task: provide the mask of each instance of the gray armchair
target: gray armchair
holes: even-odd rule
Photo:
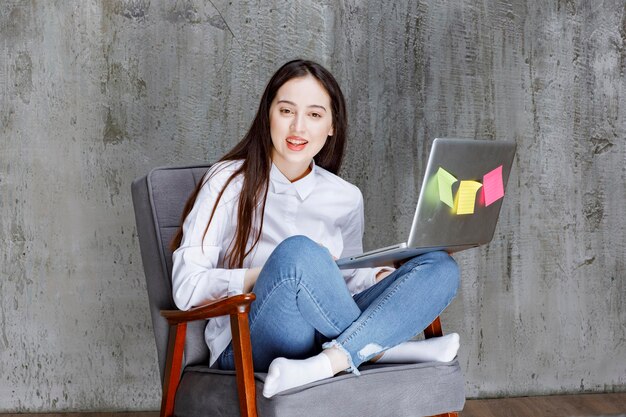
[[[268,399],[261,395],[266,374],[253,371],[247,312],[255,294],[245,294],[216,301],[189,311],[177,311],[174,305],[171,292],[172,257],[168,246],[179,225],[186,200],[210,166],[206,165],[175,168],[157,168],[132,183],[132,193],[138,234],[146,280],[163,390],[161,416],[236,416],[291,417],[301,415],[312,417],[345,416],[455,416],[464,406],[464,380],[457,360],[447,363],[437,363],[369,365],[360,367],[361,375],[344,374],[289,390]],[[203,336],[206,319],[227,314],[231,317],[237,371],[225,371],[208,368],[209,352]],[[425,331],[426,337],[442,335],[438,318]]]

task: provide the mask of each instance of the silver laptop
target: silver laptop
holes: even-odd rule
[[[337,260],[337,265],[342,269],[392,265],[396,262],[421,254],[437,250],[456,252],[488,243],[492,239],[503,200],[506,194],[506,188],[516,148],[515,142],[481,140],[437,138],[433,143],[418,200],[411,228],[406,242]]]

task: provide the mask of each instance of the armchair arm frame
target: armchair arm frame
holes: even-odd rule
[[[210,302],[204,305],[186,311],[172,310],[162,310],[161,315],[167,320],[170,327],[160,417],[169,417],[174,415],[174,401],[181,375],[187,323],[193,321],[207,319],[225,315],[230,316],[237,382],[241,414],[244,417],[257,417],[254,375],[248,316],[250,305],[256,298],[252,292],[233,296]]]

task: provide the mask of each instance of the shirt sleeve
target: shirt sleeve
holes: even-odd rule
[[[344,247],[341,258],[363,253],[362,241],[364,232],[364,209],[362,193],[358,190],[358,201],[356,207],[348,218],[342,229],[342,235]],[[356,294],[370,287],[376,283],[376,275],[381,271],[386,270],[393,271],[395,268],[387,267],[378,267],[374,268],[367,268],[349,269],[341,270],[349,290],[352,295]]]
[[[233,180],[223,194],[213,216],[208,231],[206,228],[218,195],[232,171],[225,169],[210,178],[200,191],[193,207],[183,224],[183,238],[180,246],[173,254],[173,267],[172,276],[173,298],[177,307],[183,311],[211,300],[242,293],[246,269],[226,269],[218,267],[223,259],[224,252],[232,238],[232,230],[234,210],[238,200],[235,183],[237,179]]]

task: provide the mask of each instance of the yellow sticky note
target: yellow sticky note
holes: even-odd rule
[[[456,213],[457,215],[468,214],[473,214],[475,205],[477,191],[483,186],[480,182],[468,180],[464,180],[460,182],[458,191],[455,199]]]
[[[439,195],[439,199],[447,205],[452,208],[454,207],[454,203],[452,193],[452,185],[458,180],[443,168],[439,167],[437,172],[437,176]]]

